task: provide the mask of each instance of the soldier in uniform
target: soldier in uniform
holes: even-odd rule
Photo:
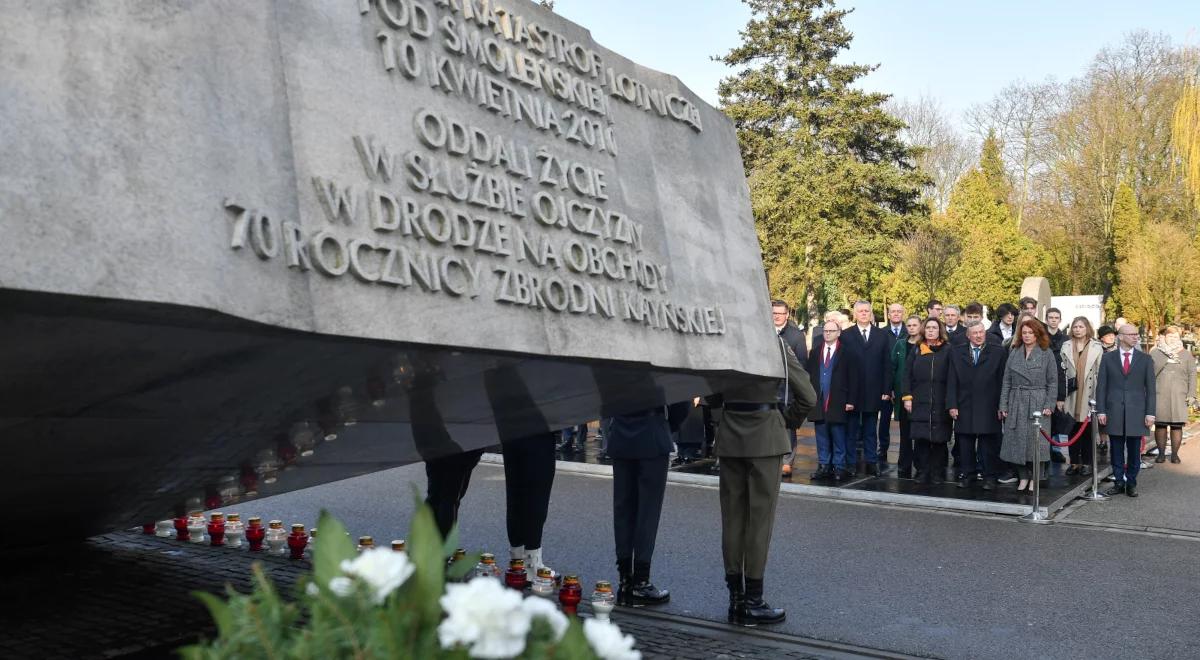
[[[656,588],[650,581],[651,562],[665,493],[672,442],[671,435],[679,429],[691,407],[690,400],[666,406],[658,406],[630,414],[615,416],[605,421],[604,435],[608,440],[608,452],[613,468],[613,522],[619,580],[617,598],[618,604],[628,606],[654,605],[668,602],[670,597],[668,590]]]
[[[806,411],[815,404],[816,396],[808,375],[791,349],[780,340],[775,350],[786,365],[786,387],[777,381],[765,380],[734,387],[710,398],[714,404],[719,398],[723,403],[717,434],[715,452],[721,463],[719,484],[722,524],[722,548],[726,580],[730,595],[729,616],[731,622],[747,625],[778,623],[785,619],[784,609],[770,607],[763,599],[763,579],[780,487],[779,478],[782,458],[790,449],[787,428],[779,407],[793,397]]]

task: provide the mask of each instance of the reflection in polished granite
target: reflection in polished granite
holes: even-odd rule
[[[707,393],[747,377],[732,373],[670,371],[639,364],[557,359],[352,339],[289,331],[192,308],[0,290],[0,459],[9,469],[0,491],[9,507],[6,528],[23,530],[22,539],[0,535],[0,547],[67,536],[76,538],[328,482],[563,427],[578,420],[631,411]]]

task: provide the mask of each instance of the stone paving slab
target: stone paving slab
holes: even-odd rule
[[[174,648],[215,632],[207,612],[191,591],[222,592],[226,583],[243,592],[251,588],[251,564],[258,560],[283,594],[290,594],[299,578],[312,568],[308,561],[290,561],[282,556],[186,543],[130,531],[94,537],[81,546],[53,549],[8,560],[2,572],[4,598],[7,604],[0,628],[0,658],[49,658],[170,657]],[[900,657],[887,653],[863,650],[762,631],[630,609],[620,609],[614,617],[626,632],[634,635],[645,657],[686,659]]]

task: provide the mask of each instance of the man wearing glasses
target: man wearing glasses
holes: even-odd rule
[[[776,299],[772,301],[772,318],[777,335],[782,338],[785,344],[792,349],[798,360],[804,360],[807,355],[806,340],[804,332],[790,318],[790,307],[785,301]],[[796,429],[788,429],[791,450],[784,458],[782,469],[782,476],[786,478],[791,475],[795,449],[798,440]]]
[[[1156,386],[1152,358],[1135,348],[1140,335],[1134,326],[1126,324],[1118,328],[1118,349],[1104,354],[1101,360],[1096,396],[1097,421],[1108,433],[1115,486],[1105,493],[1111,495],[1123,493],[1131,497],[1138,497],[1137,479],[1141,464],[1141,439],[1154,424],[1156,407]]]

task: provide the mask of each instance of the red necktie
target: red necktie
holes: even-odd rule
[[[833,349],[832,347],[828,347],[826,353],[824,364],[823,366],[828,367],[830,363]]]
[[[1123,354],[1123,371],[1124,375],[1128,375],[1130,370],[1130,361],[1131,353],[1127,352]]]

